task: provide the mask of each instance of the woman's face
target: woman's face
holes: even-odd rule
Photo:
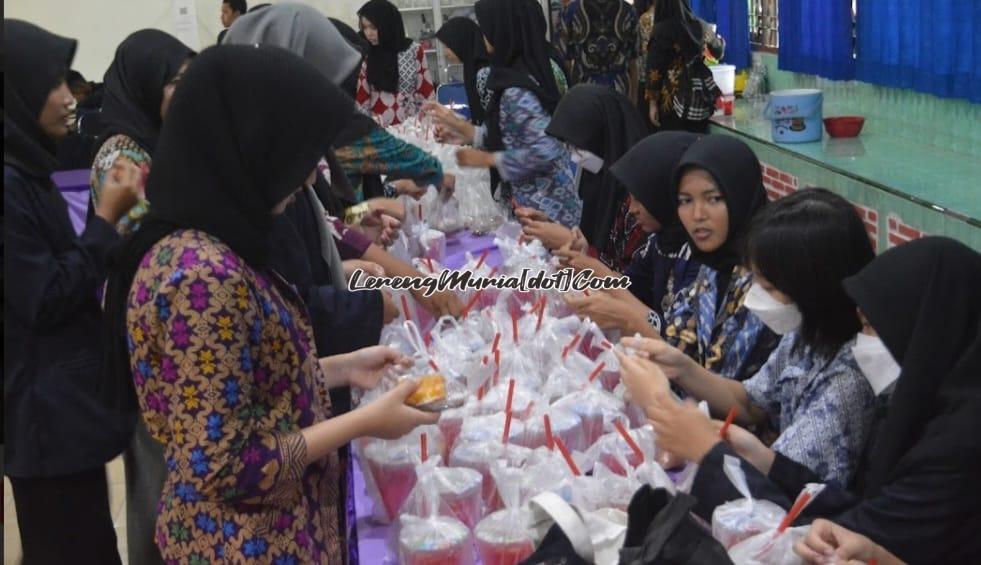
[[[638,201],[630,196],[629,205],[629,212],[634,218],[642,230],[646,233],[655,233],[660,231],[662,226],[654,216]]]
[[[488,54],[493,55],[494,53],[494,48],[493,46],[485,35],[483,37],[485,48]]]
[[[860,308],[856,308],[857,314],[861,323],[862,328],[861,333],[874,337],[878,337],[877,333],[872,327],[869,321]]]
[[[460,64],[462,63],[458,56],[448,47],[444,43],[443,45],[446,58],[450,64]]]
[[[361,28],[367,41],[373,46],[377,46],[379,43],[378,29],[374,24],[365,18],[361,16],[360,21]]]
[[[171,80],[166,83],[163,89],[163,93],[160,110],[161,120],[165,119],[168,108],[174,92],[182,77],[190,61],[185,61]]]
[[[303,189],[303,187],[298,187],[290,194],[279,202],[272,208],[271,212],[273,216],[277,216],[283,214],[288,206],[294,202],[297,193]],[[315,181],[318,170],[315,167],[304,181],[304,186],[311,186]]]
[[[753,269],[753,282],[757,284],[773,298],[783,304],[790,304],[794,302],[791,298],[779,290],[768,281],[759,271],[754,264]]]
[[[678,214],[686,230],[699,250],[706,253],[714,252],[726,243],[729,226],[728,210],[723,193],[709,173],[702,169],[691,169],[683,175],[679,186],[678,201]]]
[[[51,90],[47,99],[41,110],[38,121],[43,133],[50,138],[56,140],[64,139],[69,133],[69,119],[76,101],[66,83],[63,79],[56,87]]]

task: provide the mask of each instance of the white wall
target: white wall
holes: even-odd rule
[[[156,28],[176,35],[174,0],[4,0],[4,17],[27,20],[58,34],[77,39],[79,43],[73,67],[88,79],[101,82],[103,74],[111,62],[116,48],[123,39],[134,31],[145,28]],[[199,45],[193,47],[201,49],[214,44],[221,29],[219,16],[221,0],[191,0],[196,10]],[[325,14],[345,21],[353,25],[356,21],[356,10],[368,0],[295,0],[313,6]],[[261,3],[261,0],[248,0],[249,5]]]

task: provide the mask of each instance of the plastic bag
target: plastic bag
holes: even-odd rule
[[[808,504],[824,490],[823,484],[808,483],[798,497],[790,511],[785,514],[780,522],[775,528],[764,531],[741,541],[730,548],[728,552],[731,559],[736,563],[750,565],[800,565],[804,562],[793,550],[794,543],[805,536],[810,526],[794,528],[788,527],[793,523]]]
[[[495,461],[502,461],[511,466],[522,466],[532,454],[531,450],[522,446],[500,442],[500,438],[476,442],[460,441],[456,442],[449,458],[450,467],[463,467],[475,470],[481,474],[483,478],[482,497],[487,511],[493,511],[502,507],[502,503],[498,494],[496,485],[491,474],[491,464]]]
[[[464,228],[464,224],[460,209],[460,203],[455,195],[447,197],[441,194],[436,200],[433,212],[432,224],[434,228],[447,234],[451,234]]]
[[[615,431],[602,436],[587,452],[587,458],[591,461],[604,464],[607,468],[616,473],[624,476],[647,460],[652,462],[657,451],[654,442],[654,432],[652,426],[647,425],[630,431],[631,438],[641,451],[640,456],[636,453],[619,432]],[[622,455],[624,460],[617,456]]]
[[[723,471],[743,498],[725,503],[717,507],[712,515],[712,535],[728,549],[740,542],[762,532],[776,529],[785,515],[785,511],[770,501],[753,499],[738,458],[726,455],[723,464]]]
[[[491,472],[504,503],[505,508],[488,516],[478,524],[474,532],[479,556],[483,565],[518,565],[534,552],[534,539],[530,527],[532,515],[529,509],[521,505],[521,492],[520,481],[522,474],[497,463],[492,466]]]
[[[608,431],[614,430],[613,425],[615,421],[628,422],[623,412],[624,408],[623,403],[610,393],[597,387],[589,387],[583,390],[570,394],[556,401],[553,406],[565,408],[577,414],[581,418],[585,437],[584,450],[589,448]]]
[[[445,233],[437,229],[427,228],[419,233],[420,254],[422,257],[441,262],[445,259],[447,238]]]
[[[545,424],[545,416],[547,415],[552,437],[560,437],[569,450],[586,451],[586,439],[581,419],[577,414],[560,407],[550,407],[539,403],[531,413],[525,422],[523,434],[515,440],[515,443],[534,449],[541,447],[549,447]]]
[[[427,509],[432,513],[431,502],[427,498],[434,489],[438,496],[438,507],[434,513],[441,515],[454,517],[472,530],[483,516],[482,483],[482,476],[478,471],[467,468],[450,468],[441,466],[442,458],[437,456],[418,465],[416,471],[418,479],[416,484],[403,504],[401,512],[418,516],[425,516]]]
[[[618,384],[613,393],[615,397],[623,402],[625,406],[624,411],[626,416],[630,423],[630,428],[638,428],[647,425],[648,420],[643,408],[627,399],[628,393],[626,386],[622,383]]]
[[[493,441],[502,442],[506,420],[505,414],[501,412],[492,414],[472,417],[464,422],[457,440],[468,443],[475,443]],[[516,417],[512,417],[509,433],[509,443],[513,443],[524,433],[524,423]]]
[[[437,476],[435,462],[429,465],[424,464],[420,466],[420,476],[428,479],[419,482],[415,490],[414,513],[403,514],[399,520],[398,542],[399,562],[403,564],[422,565],[471,565],[474,560],[470,530],[465,524],[456,518],[442,513],[443,500],[440,495],[440,481]]]
[[[377,491],[377,498],[373,496],[374,506],[374,517],[381,523],[390,523],[398,516],[400,508],[416,483],[416,464],[421,460],[421,434],[427,434],[427,457],[442,456],[445,448],[441,432],[436,426],[421,426],[400,439],[391,441],[379,440],[367,444],[363,449],[362,468],[365,476],[370,475]]]
[[[476,404],[476,412],[482,416],[503,414],[506,409],[509,383],[502,382],[496,386],[493,386]],[[543,404],[537,394],[523,386],[516,386],[512,400],[512,413],[515,420],[527,420],[536,404]]]

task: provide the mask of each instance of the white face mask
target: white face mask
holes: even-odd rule
[[[900,367],[879,337],[858,333],[856,343],[852,348],[852,352],[859,367],[871,386],[875,394],[879,394],[897,380],[901,371]]]
[[[797,328],[802,320],[802,316],[795,303],[785,304],[774,298],[757,283],[753,283],[745,296],[744,305],[775,333],[779,335],[783,335]]]
[[[594,174],[598,173],[603,167],[604,161],[602,158],[586,150],[575,148],[571,149],[571,155],[572,161],[587,171]]]

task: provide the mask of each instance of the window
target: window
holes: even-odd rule
[[[749,0],[749,30],[750,42],[753,47],[776,50],[779,46],[778,25],[778,0]]]

